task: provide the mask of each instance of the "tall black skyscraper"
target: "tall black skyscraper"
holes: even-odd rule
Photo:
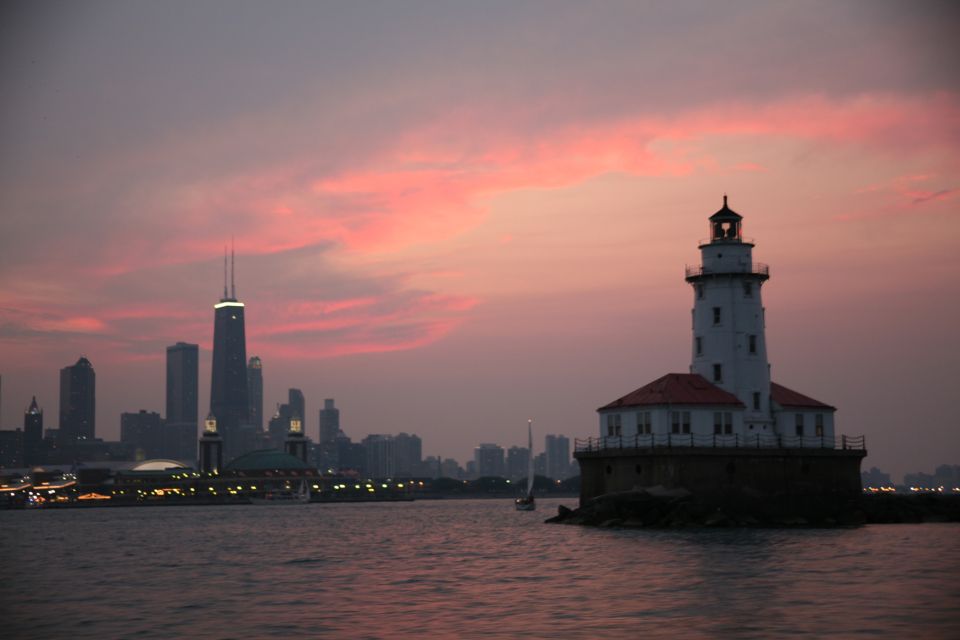
[[[166,378],[166,413],[165,418],[168,423],[192,423],[196,429],[198,422],[198,345],[181,342],[167,347]]]
[[[290,407],[290,412],[291,416],[299,418],[305,434],[306,431],[305,404],[305,398],[303,393],[300,389],[290,388],[288,391],[288,403]]]
[[[244,303],[237,301],[231,268],[231,288],[228,296],[226,277],[226,255],[224,265],[224,295],[215,306],[215,319],[211,384],[211,412],[216,419],[217,431],[223,439],[225,459],[229,460],[244,452],[245,430],[249,428],[249,401],[248,397],[245,338]]]
[[[89,360],[82,356],[75,365],[61,368],[60,377],[59,439],[62,446],[70,446],[81,440],[92,440],[95,436],[95,372]]]
[[[250,422],[258,431],[263,431],[263,388],[262,365],[261,358],[254,356],[249,359],[247,367],[247,379],[250,408],[249,414]]]
[[[41,447],[43,436],[43,410],[39,407],[35,396],[34,396],[29,407],[25,412],[24,417],[24,459],[27,466],[41,463]]]
[[[198,345],[179,342],[167,348],[166,412],[158,456],[184,461],[196,461],[198,418]]]

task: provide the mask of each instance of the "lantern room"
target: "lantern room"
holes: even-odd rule
[[[741,225],[742,217],[728,207],[726,194],[723,197],[723,207],[715,213],[709,218],[710,226],[710,243],[725,242],[742,242],[742,232]]]

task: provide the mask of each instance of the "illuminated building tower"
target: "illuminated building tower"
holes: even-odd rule
[[[218,431],[224,441],[226,459],[231,459],[243,453],[243,431],[249,428],[249,401],[248,397],[245,337],[244,304],[237,300],[232,267],[230,291],[228,296],[226,277],[227,267],[225,254],[224,265],[224,295],[215,306],[215,322],[213,344],[213,356],[211,382],[210,411],[216,417]],[[231,268],[233,260],[231,251]]]
[[[199,441],[200,451],[200,456],[199,467],[202,472],[211,473],[218,473],[222,467],[223,463],[223,441],[218,432],[217,419],[212,413],[207,416],[204,425],[204,432]]]
[[[291,388],[288,391],[288,403],[290,415],[295,416],[300,418],[302,425],[302,431],[306,433],[307,426],[306,422],[305,399],[303,392],[299,389]]]
[[[257,356],[254,356],[249,359],[247,366],[247,380],[249,404],[249,422],[259,432],[263,432],[263,388],[262,365],[261,359]]]
[[[82,356],[75,365],[62,368],[60,374],[59,440],[62,447],[70,447],[79,441],[92,440],[95,436],[95,372],[89,360]]]
[[[304,436],[302,422],[298,415],[293,415],[290,420],[289,425],[289,429],[285,445],[285,449],[287,453],[307,463],[308,439]]]
[[[26,465],[29,466],[41,463],[41,447],[43,436],[43,410],[38,406],[35,395],[24,415],[24,460]]]

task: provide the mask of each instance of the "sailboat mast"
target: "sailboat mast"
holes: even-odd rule
[[[532,418],[528,422],[528,471],[527,496],[532,495],[532,491],[534,482],[534,458],[533,451],[532,428]]]

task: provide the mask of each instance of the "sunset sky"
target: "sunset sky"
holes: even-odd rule
[[[201,344],[201,413],[207,411],[214,306],[222,292],[223,247],[235,238],[237,293],[246,304],[248,354],[263,358],[266,408],[285,400],[288,386],[303,388],[307,401],[307,434],[316,439],[322,398],[336,398],[348,436],[409,431],[423,437],[425,454],[468,459],[477,443],[522,444],[532,416],[540,451],[544,433],[597,436],[596,408],[668,372],[689,370],[692,292],[682,277],[726,192],[772,276],[763,289],[773,380],[838,407],[837,431],[867,437],[870,465],[898,475],[960,460],[960,338],[960,87],[957,80],[959,4],[947,2],[484,2],[5,2],[0,10],[0,362],[3,429],[17,428],[33,393],[45,411],[46,427],[57,427],[59,369],[86,354],[97,373],[97,436],[117,440],[121,411],[164,410],[165,346],[180,340]]]

